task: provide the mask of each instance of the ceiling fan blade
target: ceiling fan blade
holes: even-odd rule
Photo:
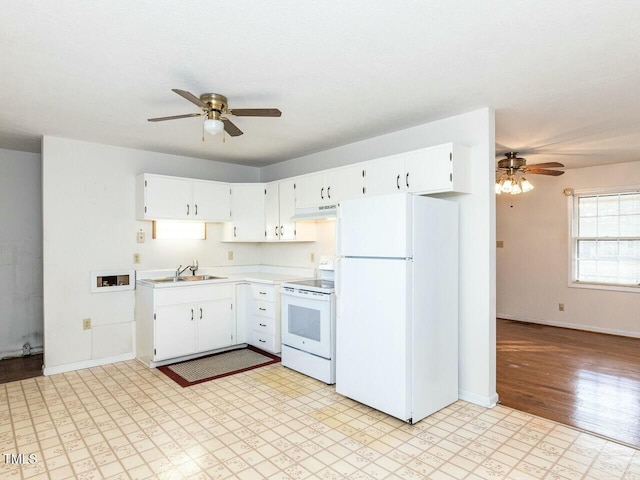
[[[224,129],[229,135],[233,137],[242,135],[243,133],[239,128],[228,119],[223,117],[219,118],[224,124]]]
[[[541,169],[527,168],[525,171],[526,174],[537,174],[555,176],[559,176],[565,173],[564,171],[549,170],[545,169]]]
[[[172,116],[165,117],[151,118],[147,120],[150,122],[156,122],[170,120],[185,118],[195,117],[204,115],[204,113],[193,113],[191,114],[187,114]]]
[[[173,89],[171,90],[201,108],[208,110],[209,106],[197,97],[191,93],[190,92],[178,89]]]
[[[268,109],[233,109],[228,112],[235,116],[245,116],[268,117],[279,117],[283,114],[279,109],[272,108]]]
[[[563,164],[556,162],[545,162],[547,163],[532,164],[527,167],[531,168],[563,168],[564,166]]]

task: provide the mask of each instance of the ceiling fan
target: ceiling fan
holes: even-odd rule
[[[565,166],[557,162],[549,162],[531,165],[527,166],[526,159],[518,156],[518,152],[507,152],[504,159],[498,161],[497,172],[500,173],[496,181],[495,190],[496,194],[509,193],[513,195],[528,192],[534,188],[532,184],[525,178],[523,174],[537,174],[555,176],[563,175],[565,171],[553,170],[550,168],[561,168]]]
[[[548,162],[526,166],[526,159],[518,156],[518,152],[508,152],[504,154],[506,158],[498,161],[498,170],[502,170],[514,175],[517,170],[523,173],[548,175],[557,176],[562,175],[565,171],[551,170],[548,168],[564,168],[563,164],[556,162]]]
[[[227,118],[221,115],[247,116],[260,117],[280,117],[282,113],[279,109],[274,108],[260,109],[233,109],[228,108],[228,102],[226,97],[222,95],[214,93],[205,93],[198,97],[187,91],[176,89],[171,90],[201,108],[203,112],[147,119],[150,122],[155,122],[201,116],[208,116],[204,122],[203,127],[206,132],[214,135],[224,131],[231,136],[239,136],[243,134],[241,130]]]

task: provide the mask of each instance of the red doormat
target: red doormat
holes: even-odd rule
[[[185,387],[250,370],[275,363],[280,362],[280,357],[260,350],[251,346],[243,348],[210,355],[196,359],[169,365],[157,367],[159,370],[181,386]]]

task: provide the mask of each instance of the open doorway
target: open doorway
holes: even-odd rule
[[[41,375],[43,362],[43,293],[42,280],[43,274],[42,198],[41,177],[42,167],[40,154],[4,150],[0,151],[0,245],[0,383]]]

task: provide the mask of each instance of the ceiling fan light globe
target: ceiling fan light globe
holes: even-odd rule
[[[523,176],[521,180],[522,192],[526,193],[534,189],[534,186],[524,177]]]
[[[495,186],[495,193],[498,195],[500,195],[502,192],[500,183],[496,183]]]
[[[510,179],[507,179],[502,183],[501,190],[504,193],[511,193],[512,189],[512,183]]]
[[[516,182],[513,183],[512,188],[510,194],[512,195],[516,195],[522,193],[523,191],[520,185]]]
[[[224,124],[221,120],[215,119],[206,119],[204,122],[204,130],[211,135],[215,135],[221,133],[224,129]]]

